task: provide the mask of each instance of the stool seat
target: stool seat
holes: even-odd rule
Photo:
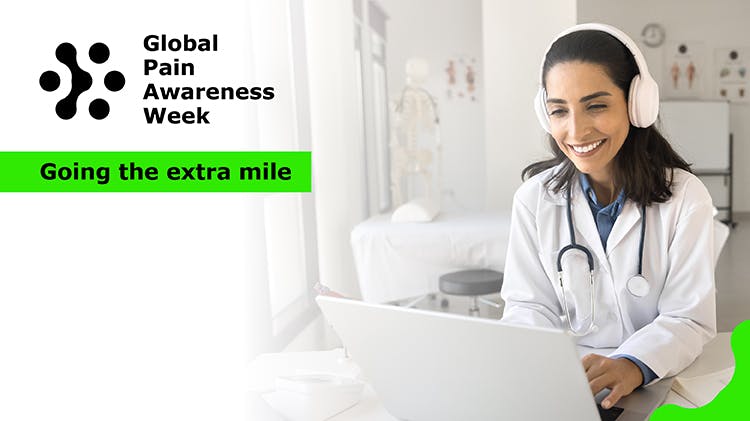
[[[500,292],[503,280],[503,273],[497,271],[486,269],[475,269],[473,270],[465,270],[444,274],[439,277],[439,290],[444,293],[453,295],[472,296],[477,296],[490,294]]]

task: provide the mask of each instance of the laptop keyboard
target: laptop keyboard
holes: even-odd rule
[[[608,409],[604,409],[601,405],[597,404],[597,408],[599,412],[600,417],[602,421],[611,421],[616,420],[619,416],[624,410],[623,408],[615,407]]]

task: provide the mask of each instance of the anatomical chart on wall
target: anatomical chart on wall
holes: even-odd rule
[[[665,44],[665,55],[664,66],[665,76],[662,86],[665,99],[672,98],[701,98],[704,94],[705,64],[705,44],[701,42],[689,41],[673,41]]]
[[[718,97],[734,102],[749,102],[750,93],[748,83],[748,77],[747,70],[750,63],[750,47],[739,47],[737,48],[720,48],[715,50],[715,71],[718,82],[716,83]]]
[[[444,69],[446,81],[445,97],[450,100],[467,100],[471,102],[477,102],[478,100],[477,72],[479,65],[478,61],[475,57],[458,54],[448,59]]]

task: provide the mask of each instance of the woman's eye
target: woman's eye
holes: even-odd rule
[[[567,111],[563,109],[554,109],[556,110],[552,110],[549,114],[551,116],[560,116],[564,115]]]
[[[589,110],[594,110],[603,109],[607,107],[605,104],[593,104],[588,107]]]

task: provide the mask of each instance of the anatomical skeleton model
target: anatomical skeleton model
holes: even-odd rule
[[[407,83],[399,98],[391,104],[392,113],[390,142],[391,162],[391,187],[394,205],[398,206],[415,196],[420,196],[435,204],[439,200],[440,178],[439,170],[441,149],[439,130],[439,122],[436,103],[430,93],[421,86],[427,78],[429,71],[429,64],[423,59],[412,58],[407,63]],[[414,179],[421,180],[421,187],[413,185]],[[436,172],[434,181],[432,171],[434,167]],[[404,185],[407,191],[404,195]]]

